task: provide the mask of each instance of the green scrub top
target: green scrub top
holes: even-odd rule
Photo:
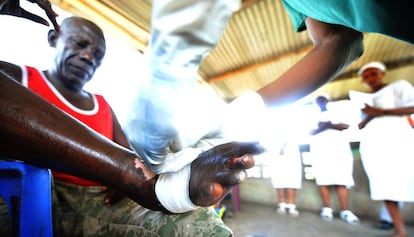
[[[284,7],[290,15],[291,19],[296,31],[302,31],[306,29],[305,22],[306,17],[310,17],[317,20],[328,23],[341,25],[363,32],[379,33],[414,44],[414,30],[413,32],[414,17],[410,16],[414,13],[409,1],[399,0],[283,0]]]

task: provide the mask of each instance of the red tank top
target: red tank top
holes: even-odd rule
[[[106,101],[101,95],[92,95],[94,102],[94,108],[91,110],[83,110],[76,107],[66,100],[46,78],[43,73],[32,67],[26,66],[23,70],[22,84],[43,98],[80,121],[104,136],[112,140],[113,140],[113,124],[112,115],[109,104]],[[101,186],[101,184],[94,181],[87,180],[63,173],[55,171],[52,171],[54,178],[69,183],[85,186]]]

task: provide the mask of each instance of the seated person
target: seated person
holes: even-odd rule
[[[99,103],[99,111],[106,110],[106,132],[99,131],[124,146],[128,144],[115,116],[103,97],[91,94],[83,90],[84,84],[89,81],[103,58],[105,50],[105,43],[101,29],[91,22],[80,18],[69,18],[59,31],[53,29],[49,34],[50,45],[56,48],[55,64],[49,70],[42,72],[30,67],[22,67],[2,62],[0,76],[1,92],[2,144],[0,151],[8,157],[21,160],[52,169],[60,181],[56,182],[54,193],[58,208],[56,221],[63,221],[55,226],[57,235],[64,236],[66,231],[72,236],[85,230],[94,233],[101,233],[124,236],[126,232],[141,235],[156,236],[174,233],[173,231],[204,235],[208,233],[220,236],[228,236],[233,233],[218,219],[209,214],[215,210],[199,208],[194,211],[179,215],[169,215],[144,209],[144,207],[169,213],[174,212],[184,212],[195,209],[191,206],[209,206],[222,198],[229,189],[243,179],[244,169],[249,168],[255,163],[250,154],[259,153],[262,149],[255,143],[228,143],[200,154],[189,168],[174,173],[155,175],[139,160],[135,153],[128,149],[117,145],[60,111],[13,81],[16,80],[47,99],[52,98],[54,104],[63,106],[68,113],[91,111]],[[118,199],[102,185],[117,189],[122,194],[127,194],[132,200],[126,198]],[[185,187],[174,191],[179,195],[161,198],[160,195],[168,196],[171,190],[163,190],[167,187]],[[202,213],[214,218],[212,222],[199,219]],[[218,177],[212,168],[224,171],[226,175]],[[2,3],[0,12],[4,14],[8,6]],[[26,16],[33,20],[33,15],[25,13],[17,16]],[[74,222],[76,216],[81,217],[79,222]],[[51,9],[47,8],[48,16],[52,15]],[[73,197],[75,201],[66,201]],[[189,182],[189,186],[181,184]],[[170,180],[176,180],[174,185]],[[133,200],[143,205],[137,205]],[[63,213],[65,218],[59,218]]]

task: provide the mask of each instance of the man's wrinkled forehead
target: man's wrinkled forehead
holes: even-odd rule
[[[64,35],[69,36],[83,37],[91,39],[97,44],[101,45],[102,47],[106,47],[105,39],[104,35],[102,31],[98,26],[91,22],[85,19],[79,18],[70,18],[68,19],[62,23],[61,31]]]
[[[77,17],[66,18],[62,23],[62,30],[65,31],[82,31],[89,32],[101,38],[104,38],[104,35],[100,27],[98,26],[94,23],[86,19]]]

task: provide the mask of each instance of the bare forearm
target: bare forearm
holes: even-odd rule
[[[80,177],[97,181],[125,193],[133,199],[148,208],[158,209],[158,204],[154,190],[155,179],[150,181],[151,173],[146,171],[143,164],[137,162],[135,153],[105,138],[48,103],[5,75],[0,73],[0,126],[0,153],[8,157],[67,173]]]
[[[414,114],[414,107],[403,107],[405,108],[388,109],[382,109],[382,115],[407,115]]]
[[[362,52],[362,34],[344,27],[317,22],[313,20],[311,24],[307,24],[309,33],[314,42],[314,48],[304,57],[287,71],[274,81],[258,91],[261,95],[267,105],[280,105],[292,102],[310,93],[332,79],[354,60],[359,57]]]

